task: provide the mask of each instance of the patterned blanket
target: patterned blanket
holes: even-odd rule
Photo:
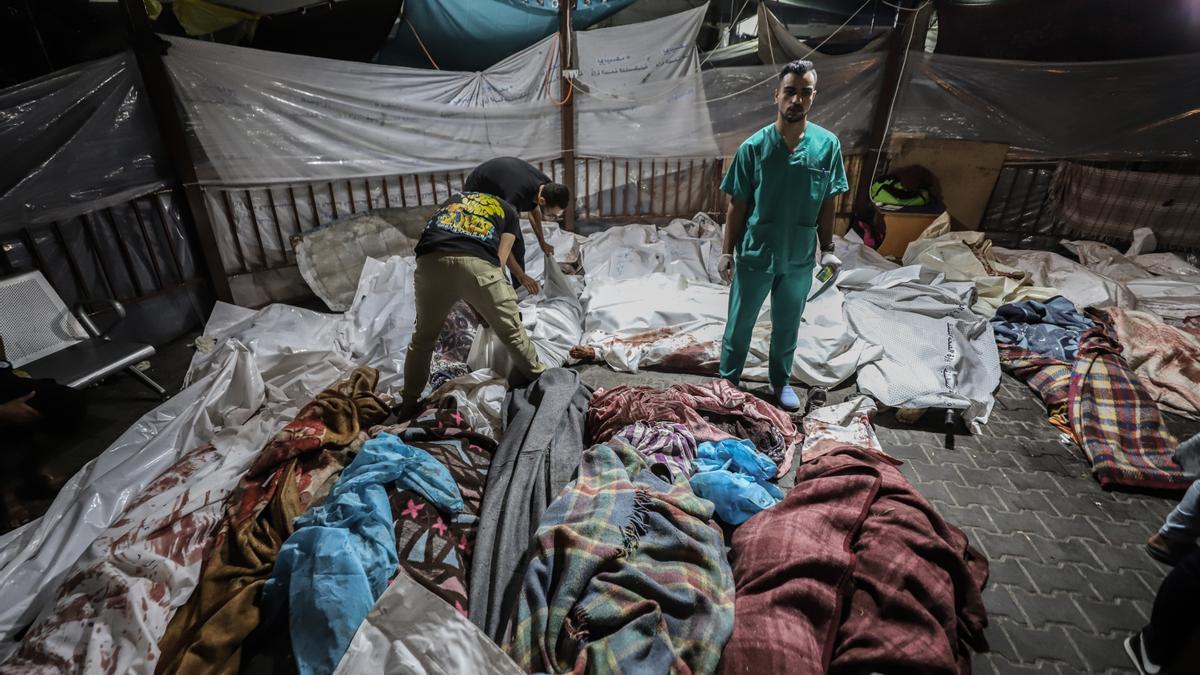
[[[1073,437],[1092,463],[1095,476],[1103,486],[1118,485],[1158,489],[1185,489],[1191,482],[1171,455],[1179,442],[1168,430],[1156,402],[1124,360],[1120,346],[1113,337],[1112,327],[1096,315],[1098,326],[1082,334],[1079,350],[1072,364],[1003,344],[998,345],[1002,365],[1038,392],[1050,411],[1050,421]]]
[[[1104,311],[1112,323],[1115,335],[1121,346],[1125,360],[1137,374],[1142,384],[1162,408],[1200,420],[1200,337],[1180,328],[1167,324],[1157,317],[1147,312],[1109,308]]]
[[[471,431],[453,399],[443,399],[440,406],[428,410],[410,423],[393,427],[378,427],[371,430],[373,436],[382,432],[393,433],[406,443],[426,451],[448,468],[462,495],[465,509],[456,518],[442,512],[414,490],[392,488],[389,492],[397,549],[401,566],[416,581],[465,615],[469,609],[469,577],[483,491],[496,441]]]
[[[662,390],[650,387],[621,385],[608,389],[597,390],[593,396],[587,417],[587,433],[592,442],[603,443],[628,425],[638,421],[669,422],[681,424],[689,429],[697,441],[716,441],[734,438],[750,439],[759,451],[770,457],[779,467],[778,475],[785,475],[791,467],[793,455],[803,436],[787,414],[753,395],[738,389],[725,380],[715,380],[702,385],[676,384]]]
[[[670,484],[651,473],[637,451],[625,441],[615,440],[609,445],[597,445],[584,453],[578,480],[570,484],[548,508],[538,528],[516,613],[517,629],[508,652],[528,672],[625,673],[713,673],[733,626],[733,580],[724,553],[722,533],[712,524],[712,504],[694,495],[684,477],[676,476]]]
[[[159,644],[161,656],[156,673],[235,673],[240,671],[244,644],[260,624],[259,591],[271,574],[280,547],[293,531],[293,519],[326,497],[352,450],[366,440],[365,429],[386,419],[387,405],[374,393],[379,374],[371,368],[356,369],[348,379],[323,392],[266,447],[230,497],[197,586],[187,603],[176,613]]]
[[[721,673],[764,675],[771,673],[920,673],[930,675],[954,675],[971,672],[969,647],[984,649],[983,629],[987,623],[981,592],[988,573],[987,561],[969,546],[965,534],[947,523],[886,458],[863,448],[823,440],[833,446],[797,469],[796,486],[781,503],[755,516],[738,528],[732,539],[733,574],[737,589],[734,632],[722,656]]]

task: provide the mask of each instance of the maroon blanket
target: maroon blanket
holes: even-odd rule
[[[981,594],[988,572],[985,558],[969,546],[964,533],[946,522],[889,461],[865,449],[843,445],[829,453],[798,468],[795,487],[782,502],[750,519],[735,532],[732,542],[736,594],[734,635],[723,652],[722,673],[822,673],[911,672],[947,674],[970,673],[969,646],[985,651],[983,628],[988,624]]]

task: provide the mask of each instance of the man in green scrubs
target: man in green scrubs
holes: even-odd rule
[[[848,190],[840,145],[836,135],[806,119],[816,94],[817,75],[810,61],[797,60],[784,66],[774,96],[778,111],[776,121],[748,138],[740,147],[720,188],[731,197],[726,216],[724,244],[718,268],[726,283],[731,283],[729,308],[720,364],[720,376],[738,385],[751,341],[753,328],[767,294],[771,294],[771,335],[768,373],[771,388],[784,410],[799,410],[799,399],[789,383],[800,321],[812,282],[819,243],[822,267],[831,266],[835,274],[841,263],[833,254],[834,197]]]

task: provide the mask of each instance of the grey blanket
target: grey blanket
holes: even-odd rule
[[[552,367],[528,387],[511,391],[505,402],[505,427],[489,471],[481,509],[481,518],[474,548],[470,581],[470,619],[500,645],[507,642],[533,538],[545,509],[573,477],[579,465],[584,448],[583,429],[591,393],[574,371]]]

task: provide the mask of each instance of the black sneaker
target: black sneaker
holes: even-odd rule
[[[1125,650],[1128,655],[1141,675],[1159,675],[1162,671],[1161,666],[1154,664],[1145,653],[1142,641],[1142,634],[1139,630],[1139,632],[1127,638],[1124,642]]]

